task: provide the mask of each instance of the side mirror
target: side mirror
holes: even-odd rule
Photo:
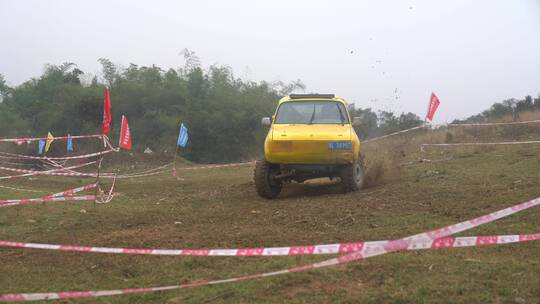
[[[271,125],[271,121],[270,117],[263,117],[261,121],[261,124],[264,126],[269,126]]]
[[[362,123],[362,121],[361,117],[353,117],[353,126],[360,126]]]

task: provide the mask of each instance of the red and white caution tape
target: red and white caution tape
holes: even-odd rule
[[[222,168],[235,167],[253,164],[255,162],[251,161],[249,162],[234,163],[226,164],[221,164],[205,165],[201,166],[185,167],[173,168],[176,170],[192,170],[213,169]],[[165,169],[167,170],[162,170],[154,172],[144,174],[132,175],[119,175],[118,178],[123,178],[121,179],[130,178],[134,178],[143,177],[160,174],[168,171],[170,169]],[[111,178],[107,176],[106,176],[106,178]]]
[[[98,185],[98,183],[93,183],[91,184],[90,184],[75,188],[52,194],[51,197],[68,196],[73,196],[73,194],[84,191],[90,190],[96,188]]]
[[[45,137],[41,137],[43,138],[20,138],[4,139],[0,139],[0,142],[6,142],[25,143],[29,143],[35,141],[46,140],[49,138]],[[62,136],[54,137],[54,140],[66,140],[69,138],[73,139],[92,138],[102,138],[102,134],[98,134],[94,135],[88,135],[68,136]]]
[[[54,176],[75,177],[97,177],[97,174],[95,173],[88,173],[70,172],[53,172],[51,173],[45,174],[43,175]],[[111,178],[113,177],[111,173]]]
[[[49,159],[44,159],[46,160],[40,160],[46,165],[44,166],[49,166],[59,168],[64,168],[68,160],[57,161]]]
[[[243,248],[215,249],[163,249],[141,248],[122,248],[69,245],[50,244],[15,242],[9,241],[0,241],[0,247],[4,246],[43,249],[65,251],[76,251],[90,253],[128,254],[149,255],[195,256],[279,256],[312,255],[345,253],[362,250],[362,248],[371,248],[387,244],[392,241],[380,241],[345,243],[311,245],[303,246]],[[491,222],[495,220],[540,204],[540,198],[523,203],[465,222],[459,224],[446,227],[451,234],[471,229],[477,226]],[[436,238],[444,237],[438,229],[427,233],[416,235],[409,244],[409,248],[415,248],[432,241]]]
[[[511,145],[532,144],[540,144],[540,141],[519,141],[515,142],[486,142],[480,143],[480,142],[458,143],[451,143],[429,144],[421,144],[420,147],[421,151],[424,151],[424,147],[428,147],[435,146],[435,147],[440,146],[444,147],[445,146],[467,146],[488,145]]]
[[[42,156],[44,157],[27,155],[16,154],[4,152],[0,152],[0,158],[17,159],[24,159],[47,160],[69,160],[76,159],[89,158],[104,155],[113,152],[117,152],[120,150],[116,149],[108,149],[110,150],[106,150],[98,152],[88,154],[80,155],[65,157],[50,157]]]
[[[150,176],[160,174],[164,172],[166,172],[170,169],[164,169],[172,165],[172,163],[169,163],[164,165],[150,169],[138,172],[127,173],[125,174],[117,175],[117,178],[121,179],[130,178],[134,178]],[[110,178],[108,175],[106,178]]]
[[[75,188],[52,194],[38,198],[13,199],[5,200],[0,200],[0,207],[5,207],[18,205],[22,205],[34,203],[39,203],[54,202],[72,200],[76,201],[83,200],[96,200],[95,196],[74,196],[75,193],[77,193],[88,190],[93,189],[97,187],[97,183],[91,184]]]
[[[71,201],[92,201],[96,200],[96,196],[94,195],[86,195],[84,196],[71,196],[51,197],[47,197],[30,199],[26,199],[16,200],[19,202],[4,203],[0,204],[0,208],[18,205],[22,205],[34,203],[46,203],[50,202]]]
[[[4,167],[0,167],[0,170],[3,170],[19,172],[29,172],[20,175],[4,176],[0,176],[0,180],[10,179],[22,177],[34,176],[38,175],[61,176],[91,176],[91,174],[84,173],[80,173],[60,172],[62,171],[74,169],[84,167],[96,163],[96,161],[93,161],[82,164],[71,166],[70,167],[53,169],[45,171],[37,171],[21,169],[8,168]]]
[[[259,257],[266,256],[322,255],[348,253],[360,251],[370,252],[382,246],[388,245],[391,241],[387,240],[375,241],[364,241],[351,243],[327,244],[308,246],[275,247],[263,248],[219,249],[164,249],[97,247],[87,246],[21,242],[5,240],[0,240],[0,247],[9,247],[29,249],[40,249],[70,252],[136,255],[179,256],[219,256],[240,257],[255,256]],[[540,239],[540,233],[535,234],[511,235],[485,236],[459,237],[449,237],[432,240],[415,240],[408,243],[407,250],[449,247],[463,247],[478,246],[492,244],[503,244]]]
[[[66,168],[62,167],[53,168],[46,171],[40,171],[24,169],[15,168],[5,167],[0,166],[0,170],[7,171],[23,173],[33,173],[46,172],[57,171],[68,170],[90,165],[95,163],[95,160],[94,162],[90,162]]]
[[[114,178],[110,189],[108,192],[108,193],[105,197],[105,193],[98,184],[98,188],[99,194],[100,194],[99,199],[96,199],[96,203],[103,204],[111,202],[114,197],[114,195],[113,193],[116,181],[116,178]]]
[[[120,175],[116,176],[116,178],[121,179],[136,178],[152,176],[164,173],[170,171],[167,169],[168,170],[163,170],[152,172],[142,174],[126,175]],[[110,174],[107,174],[101,177],[105,178],[112,178],[114,177]]]
[[[133,172],[120,175],[122,176],[125,176],[140,175],[149,173],[157,171],[159,171],[172,165],[172,163],[170,163],[157,167],[142,171],[137,172]]]
[[[148,170],[140,172],[131,173],[129,174],[117,175],[116,178],[120,179],[137,178],[151,176],[160,174],[168,171],[171,169],[161,169],[167,167],[172,164],[167,164],[162,166]],[[211,169],[231,167],[235,167],[253,164],[255,162],[251,161],[252,162],[247,162],[224,164],[219,164],[198,166],[188,167],[180,167],[175,170],[192,170]],[[105,178],[115,178],[114,174],[110,173],[105,173],[100,175],[100,177]]]
[[[376,141],[393,136],[400,134],[401,134],[415,130],[420,129],[426,127],[423,124],[412,128],[411,128],[399,131],[393,133],[378,137],[362,141],[362,143],[367,143]]]
[[[530,120],[532,121],[528,121],[508,122],[504,122],[484,123],[462,123],[448,124],[447,126],[453,127],[472,126],[485,126],[504,125],[510,125],[523,124],[540,123],[540,120]]]
[[[136,172],[122,175],[118,175],[114,173],[102,173],[100,174],[100,178],[110,178],[117,179],[134,178],[150,176],[160,174],[169,170],[159,170],[160,169],[171,165],[172,164],[168,164],[163,166],[155,168],[140,172]],[[81,174],[83,176],[97,177],[97,174],[92,173],[92,174],[83,173],[71,170],[70,171],[78,176],[77,174]]]
[[[179,289],[184,289],[205,286],[244,281],[279,275],[307,271],[314,269],[331,266],[352,261],[349,259],[345,259],[335,258],[325,261],[282,270],[251,275],[241,276],[227,279],[207,281],[201,281],[183,284],[158,287],[142,288],[132,288],[111,290],[89,291],[73,291],[42,293],[14,293],[0,294],[0,301],[9,302],[35,301],[42,300],[76,299],[117,295],[138,294]],[[417,247],[409,250],[450,248],[495,245],[496,244],[506,244],[536,240],[540,239],[540,234],[530,234],[526,235],[507,235],[493,236],[461,237],[459,238],[449,237],[419,244]],[[357,259],[361,259],[362,255],[358,252],[353,252],[352,255]],[[376,255],[375,254],[367,254],[362,258],[365,258]]]
[[[540,198],[523,203],[474,219],[427,232],[392,241],[384,241],[374,246],[364,246],[356,251],[340,257],[287,269],[259,274],[243,276],[221,280],[205,281],[176,285],[146,288],[124,289],[93,291],[77,291],[42,293],[18,293],[0,294],[0,301],[29,301],[63,299],[74,299],[129,294],[137,294],[169,290],[189,288],[250,280],[284,274],[306,271],[340,264],[398,251],[409,250],[409,244],[415,244],[419,246],[410,250],[420,249],[475,246],[529,241],[539,239],[539,234],[502,236],[477,237],[473,240],[464,238],[447,238],[452,234],[468,230],[493,221],[527,209],[540,204]]]

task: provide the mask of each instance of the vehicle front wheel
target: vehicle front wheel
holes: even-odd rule
[[[267,199],[271,199],[275,198],[280,194],[282,187],[282,182],[275,179],[274,177],[280,173],[280,169],[279,165],[274,164],[270,163],[263,159],[256,162],[254,173],[254,181],[257,193],[262,197]]]
[[[344,192],[349,192],[356,191],[362,188],[364,183],[365,178],[363,166],[362,165],[362,161],[358,160],[353,163],[345,166],[341,169],[340,176],[342,188]]]

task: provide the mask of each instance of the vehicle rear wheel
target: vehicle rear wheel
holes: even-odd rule
[[[360,159],[353,163],[345,166],[341,169],[340,176],[342,188],[344,192],[349,192],[356,191],[362,188],[364,183],[365,177],[362,163]]]
[[[257,193],[264,198],[271,199],[275,198],[280,194],[282,187],[282,182],[275,179],[274,177],[280,173],[280,169],[279,165],[272,164],[263,159],[256,162],[254,173],[254,181]]]

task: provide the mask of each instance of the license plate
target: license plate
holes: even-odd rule
[[[331,150],[352,150],[352,142],[328,142],[328,148]]]

